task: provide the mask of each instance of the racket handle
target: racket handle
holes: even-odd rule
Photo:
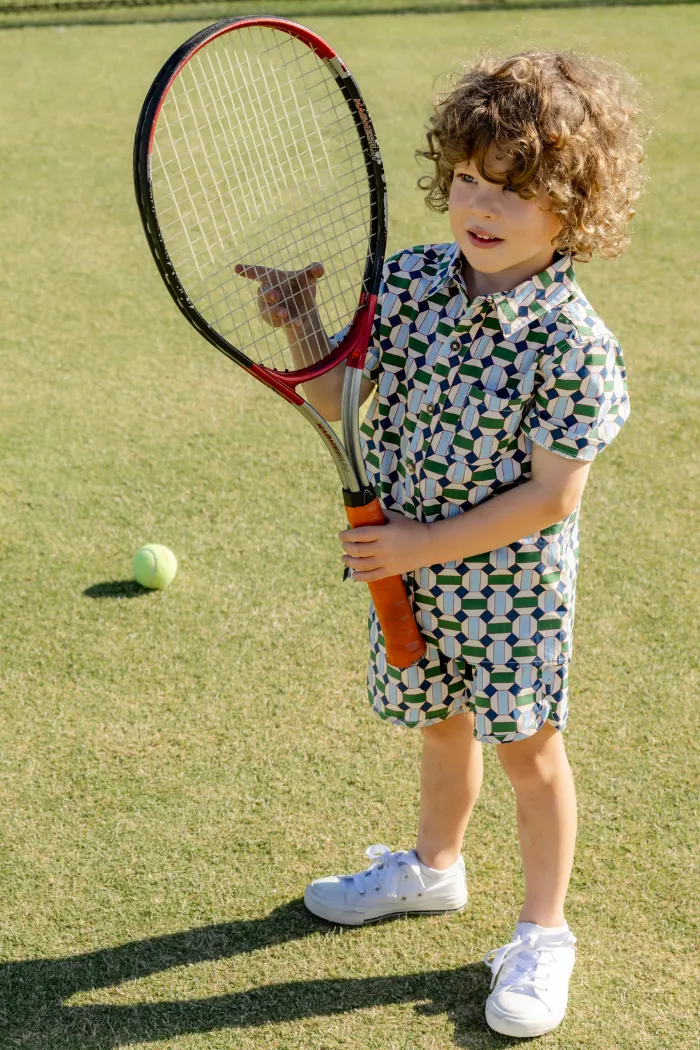
[[[399,668],[406,668],[418,661],[426,651],[426,644],[419,630],[402,577],[398,575],[369,583],[368,585],[385,641],[388,663]],[[351,528],[369,525],[383,525],[387,522],[377,496],[370,493],[362,493],[373,499],[365,505],[352,505],[347,502],[349,497],[354,501],[358,499],[358,494],[345,491],[347,517]]]

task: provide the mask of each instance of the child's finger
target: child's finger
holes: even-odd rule
[[[286,323],[286,317],[279,314],[284,313],[283,308],[269,308],[262,300],[259,304],[259,314],[261,319],[266,323],[274,327],[278,327],[282,324]]]
[[[374,556],[372,544],[363,544],[355,543],[348,541],[343,541],[343,548],[346,555],[358,558],[369,558]]]
[[[339,533],[338,536],[342,543],[349,542],[355,542],[362,543],[375,542],[378,538],[378,527],[374,526],[362,526],[349,530],[345,530]]]
[[[320,279],[324,274],[324,266],[320,263],[314,263],[303,270],[299,276],[305,277],[307,281],[312,283],[316,280]]]
[[[377,567],[376,559],[372,557],[365,558],[353,557],[347,555],[341,558],[344,564],[356,571],[371,571]]]
[[[234,266],[235,272],[239,275],[252,280],[261,280],[269,275],[275,275],[276,271],[267,267],[256,265],[245,266],[239,263]]]
[[[363,583],[369,583],[376,582],[390,575],[384,567],[380,567],[369,571],[352,570],[353,575],[352,576],[353,581]]]
[[[259,314],[262,320],[273,327],[278,328],[282,326],[290,326],[298,330],[303,328],[303,322],[299,317],[292,318],[284,307],[270,308],[261,300],[259,304]]]

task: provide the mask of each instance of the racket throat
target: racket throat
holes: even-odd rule
[[[332,458],[338,473],[343,491],[358,492],[367,484],[366,473],[363,482],[358,478],[351,460],[337,435],[324,418],[307,401],[302,401],[300,405],[294,402],[294,406],[315,429],[323,440]]]
[[[322,415],[305,400],[300,403],[292,402],[297,410],[312,424],[323,440],[332,458],[338,472],[344,496],[347,494],[358,501],[350,504],[346,498],[346,506],[365,506],[375,498],[375,493],[369,483],[362,453],[359,431],[359,394],[362,378],[362,370],[346,365],[342,397],[342,422],[343,438],[342,442]]]
[[[362,368],[347,364],[344,379],[342,397],[342,417],[343,439],[344,445],[359,486],[360,491],[367,489],[369,485],[362,452],[359,429],[359,407],[362,376]]]

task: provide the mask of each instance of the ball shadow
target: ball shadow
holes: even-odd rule
[[[123,580],[107,581],[94,584],[90,586],[83,591],[83,595],[93,599],[116,598],[133,598],[152,593],[149,589],[144,587],[132,579],[130,580]]]

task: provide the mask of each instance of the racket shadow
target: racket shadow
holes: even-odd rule
[[[422,1016],[447,1015],[454,1026],[455,1047],[516,1047],[518,1040],[490,1040],[482,1008],[490,986],[487,968],[475,962],[454,968],[387,975],[286,981],[204,998],[134,1002],[132,994],[121,1003],[69,1004],[74,995],[138,980],[174,968],[225,959],[313,936],[373,936],[372,930],[344,929],[310,917],[301,899],[288,902],[262,918],[209,926],[128,943],[70,957],[12,961],[0,966],[0,996],[3,1006],[4,1045],[20,1044],[32,1050],[46,1050],[49,1031],[53,1045],[84,1050],[112,1050],[116,1047],[172,1039],[187,1034],[251,1028],[307,1018],[324,1017],[404,1003]]]
[[[142,586],[132,579],[104,581],[89,586],[82,592],[84,596],[94,599],[117,598],[133,598],[152,593],[149,589]]]

